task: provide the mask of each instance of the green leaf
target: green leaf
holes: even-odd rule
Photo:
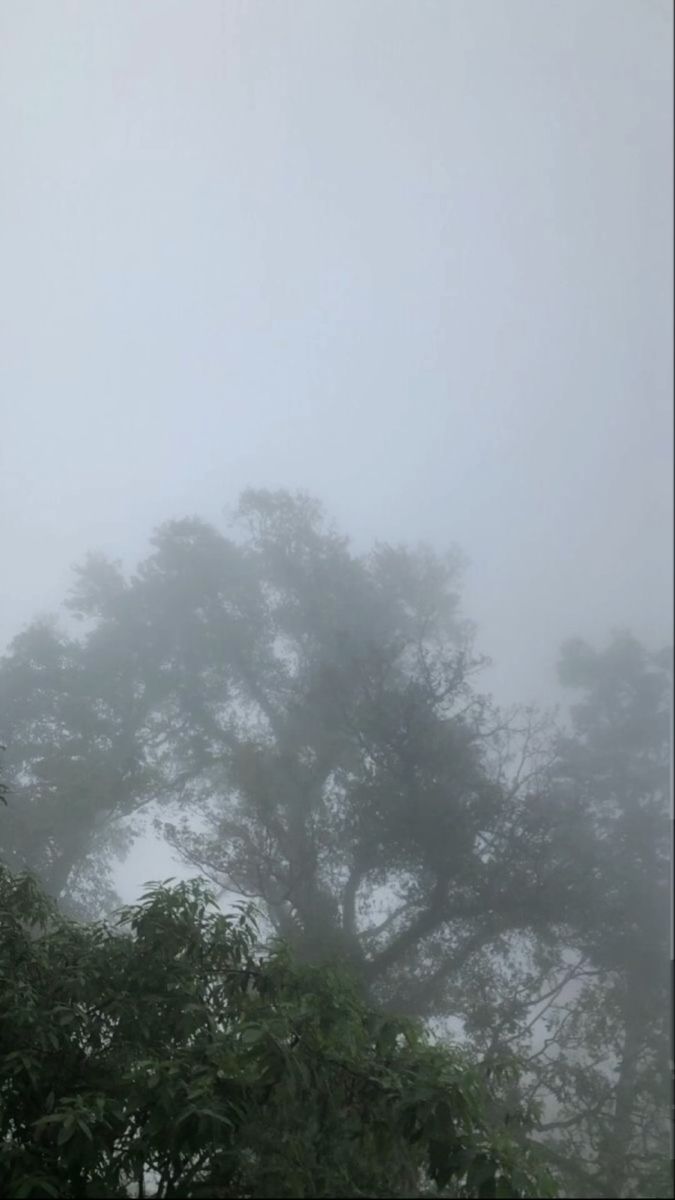
[[[24,1176],[18,1185],[14,1186],[13,1193],[17,1200],[23,1200],[28,1197],[33,1193],[37,1191],[45,1194],[49,1197],[58,1197],[62,1194],[58,1188],[47,1178],[43,1176]]]
[[[63,1123],[62,1127],[59,1132],[57,1138],[57,1145],[62,1146],[72,1138],[75,1132],[75,1123],[73,1117],[67,1117]]]

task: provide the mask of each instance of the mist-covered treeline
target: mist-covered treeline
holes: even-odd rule
[[[572,639],[559,650],[559,676],[572,701],[568,719],[527,708],[500,709],[481,689],[482,659],[461,606],[462,556],[384,544],[357,556],[311,497],[283,492],[247,491],[241,497],[235,525],[226,534],[196,518],[168,522],[154,534],[151,551],[130,576],[114,563],[92,555],[79,570],[62,622],[36,622],[14,640],[0,667],[0,730],[7,795],[0,811],[0,854],[10,873],[33,872],[66,915],[89,923],[115,908],[114,863],[127,850],[147,813],[178,853],[226,897],[256,903],[266,939],[280,938],[302,971],[342,964],[364,1001],[382,1014],[424,1021],[436,1038],[448,1040],[488,1077],[508,1062],[519,1068],[489,1094],[489,1120],[502,1129],[516,1113],[516,1140],[523,1149],[536,1142],[563,1195],[588,1197],[671,1196],[669,1153],[668,936],[671,651],[650,651],[625,632],[611,632],[601,647]]]

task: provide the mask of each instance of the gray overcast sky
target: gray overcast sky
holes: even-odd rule
[[[194,511],[215,519],[245,484],[303,487],[317,494],[360,547],[374,537],[461,544],[471,559],[464,607],[480,626],[479,646],[497,660],[490,680],[503,700],[549,697],[558,642],[572,633],[600,639],[618,623],[657,643],[669,638],[672,624],[672,16],[666,0],[198,0],[2,1],[0,8],[0,396],[1,644],[37,612],[56,607],[69,582],[71,564],[92,547],[134,561],[157,520]]]

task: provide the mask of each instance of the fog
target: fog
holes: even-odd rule
[[[565,3],[302,3],[30,3],[4,3],[0,17],[0,127],[4,158],[0,211],[2,247],[2,642],[38,613],[56,609],[70,583],[70,566],[94,547],[134,564],[157,521],[195,512],[217,520],[245,485],[302,487],[317,495],[358,546],[378,539],[460,544],[470,559],[464,602],[495,665],[489,683],[508,699],[549,699],[559,640],[575,632],[593,638],[621,625],[656,643],[668,636],[671,615],[672,295],[671,23],[667,5],[616,0]]]
[[[202,517],[229,535],[231,515],[244,488],[302,491],[318,499],[358,557],[376,543],[458,549],[466,556],[460,610],[476,625],[476,648],[491,659],[479,683],[501,705],[563,706],[574,700],[557,681],[561,644],[575,637],[600,650],[572,652],[566,681],[601,708],[608,679],[633,681],[641,737],[661,736],[663,659],[654,657],[672,638],[673,580],[673,19],[667,0],[199,0],[4,1],[0,9],[0,533],[1,539],[0,654],[36,619],[57,614],[88,551],[102,552],[130,573],[149,552],[152,530],[170,518]],[[0,741],[8,741],[9,780],[33,801],[31,705],[42,685],[12,683],[12,660],[0,682]],[[203,867],[179,858],[148,831],[112,871],[121,898],[134,900],[147,877],[198,875]],[[565,996],[584,997],[586,960],[606,952],[576,929],[550,971],[572,972]],[[569,790],[575,770],[603,778],[583,716],[562,775]],[[518,943],[508,969],[517,981],[529,962],[522,913],[509,929]],[[651,1195],[662,1177],[624,1175],[621,1195]],[[16,847],[40,843],[40,813],[17,827]],[[602,1188],[619,1187],[589,1124]],[[26,753],[5,734],[3,703],[27,738]],[[501,947],[466,989],[490,988]],[[597,831],[590,818],[584,834],[569,835],[580,862]],[[471,844],[478,874],[491,861],[480,828]],[[437,1010],[471,1032],[472,1009]],[[152,767],[174,786],[173,767],[148,752]],[[622,1054],[612,1048],[599,1070],[622,1072]],[[496,902],[483,892],[484,918],[492,930]],[[387,860],[376,886],[394,896]],[[616,1110],[614,1148],[628,1142]],[[627,772],[620,734],[612,751]],[[569,862],[569,843],[549,852]],[[618,851],[611,869],[630,873]],[[192,763],[187,739],[175,753]],[[636,863],[641,834],[630,828]],[[363,628],[374,618],[364,599]]]

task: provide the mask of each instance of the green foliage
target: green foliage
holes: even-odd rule
[[[13,877],[4,870],[0,874],[0,1193],[6,1197],[123,1197],[141,1181],[145,1195],[184,1197],[286,1197],[454,1195],[460,1196],[540,1196],[546,1180],[531,1157],[508,1138],[506,1127],[488,1125],[485,1086],[461,1055],[431,1045],[418,1026],[368,1007],[355,981],[337,967],[300,965],[282,945],[265,957],[256,952],[256,927],[247,909],[223,916],[202,884],[153,885],[138,904],[123,911],[117,926],[77,924],[63,918],[29,877]]]

